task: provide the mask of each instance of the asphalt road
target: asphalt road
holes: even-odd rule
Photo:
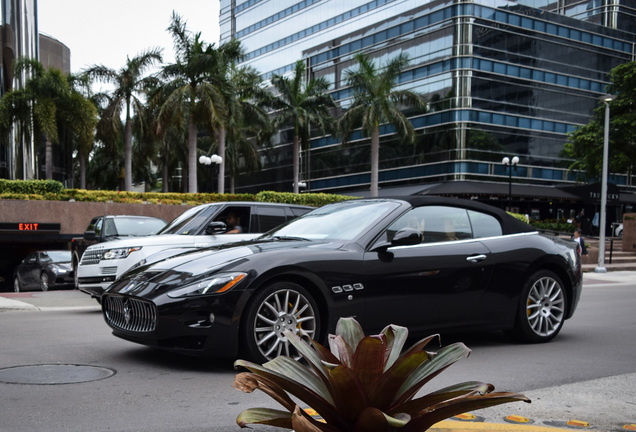
[[[5,294],[4,304],[25,305],[26,309],[3,310],[0,314],[0,327],[3,333],[0,343],[0,376],[17,377],[20,382],[39,377],[22,366],[35,365],[38,373],[45,365],[68,366],[64,373],[52,373],[53,377],[65,381],[91,379],[94,372],[109,375],[92,381],[63,384],[29,384],[0,382],[0,431],[191,431],[230,431],[239,429],[235,422],[237,414],[248,407],[277,406],[262,393],[244,394],[231,387],[235,373],[230,362],[193,359],[156,351],[115,338],[104,323],[95,302],[74,291],[26,294],[18,297]],[[586,274],[584,291],[578,311],[555,340],[547,344],[523,345],[512,343],[500,334],[479,335],[460,335],[444,338],[444,344],[459,339],[473,350],[471,356],[451,367],[432,382],[427,391],[462,381],[479,380],[493,383],[498,391],[522,392],[533,400],[532,404],[517,403],[474,412],[487,422],[503,423],[506,416],[513,414],[529,418],[534,424],[562,426],[573,419],[591,423],[585,430],[620,431],[625,424],[636,424],[636,363],[633,356],[636,343],[636,273],[617,274],[610,276]]]

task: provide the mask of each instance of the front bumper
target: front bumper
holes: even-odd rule
[[[240,316],[234,314],[234,300],[238,299],[238,295],[228,295],[181,299],[171,299],[163,294],[157,302],[139,297],[108,293],[101,297],[103,315],[106,322],[112,329],[115,336],[136,343],[186,355],[202,357],[235,358],[238,354],[238,345]]]

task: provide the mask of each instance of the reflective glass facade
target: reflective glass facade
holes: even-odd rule
[[[401,52],[409,53],[410,66],[399,78],[400,87],[420,92],[431,101],[428,113],[409,117],[419,134],[415,144],[401,144],[390,125],[381,128],[380,187],[458,180],[508,180],[508,169],[500,163],[503,156],[517,155],[522,160],[513,175],[517,181],[540,184],[565,184],[575,182],[581,173],[567,172],[568,161],[559,158],[568,133],[588,121],[607,84],[607,73],[618,65],[635,59],[636,29],[636,0],[549,1],[465,1],[441,0],[424,2],[398,0],[350,1],[324,0],[282,1],[254,0],[221,0],[221,42],[233,36],[241,40],[248,54],[244,63],[253,66],[267,78],[290,71],[296,59],[305,59],[312,77],[325,77],[330,84],[333,98],[344,108],[352,95],[345,82],[345,71],[353,65],[353,55],[362,51],[381,64]],[[302,153],[302,179],[311,191],[337,192],[368,188],[370,179],[369,138],[357,133],[349,146],[343,147],[337,138],[316,136],[309,150]],[[263,171],[241,177],[237,182],[237,191],[292,190],[291,131],[282,131],[276,138],[272,148],[262,150]],[[610,180],[622,186],[634,186],[634,178],[615,173]]]

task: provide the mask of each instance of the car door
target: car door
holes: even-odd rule
[[[37,257],[39,253],[32,253],[26,258],[26,262],[23,271],[23,280],[26,287],[32,288],[37,285],[39,285],[39,280],[40,268]]]
[[[394,222],[378,242],[387,242],[399,229],[407,227],[418,229],[423,237],[423,242],[415,245],[390,247],[384,252],[373,251],[373,246],[365,255],[366,323],[376,330],[393,323],[407,327],[414,332],[436,332],[469,321],[479,309],[484,291],[488,285],[494,266],[491,259],[491,253],[481,241],[474,239],[467,212],[460,208],[440,206],[426,206],[413,209]]]

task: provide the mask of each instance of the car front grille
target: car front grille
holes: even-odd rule
[[[157,314],[155,305],[153,303],[133,298],[109,295],[102,297],[103,310],[105,314],[105,318],[108,324],[117,329],[133,332],[150,332],[155,330]]]
[[[100,260],[102,256],[102,252],[100,251],[96,251],[86,250],[83,254],[81,260],[81,264],[84,265],[92,265],[99,264]]]

